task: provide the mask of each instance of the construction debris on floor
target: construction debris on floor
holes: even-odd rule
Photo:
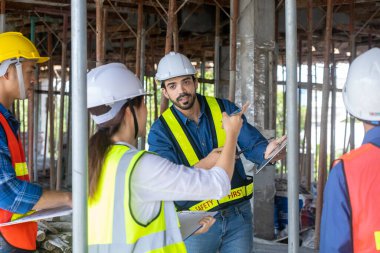
[[[314,235],[315,213],[315,202],[316,196],[305,189],[304,187],[300,186],[299,189],[299,203],[300,225],[300,245],[309,248],[314,248]],[[288,210],[287,187],[287,180],[278,178],[276,180],[276,193],[275,198],[274,219],[274,223],[276,242],[287,242],[288,230],[288,215],[287,208]]]
[[[72,216],[70,215],[68,216],[58,217],[46,220],[42,220],[38,222],[37,244],[38,244],[36,252],[41,253],[51,252],[56,253],[72,253]]]

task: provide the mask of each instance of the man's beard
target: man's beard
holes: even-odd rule
[[[175,101],[172,100],[173,104],[177,107],[183,110],[188,110],[192,108],[196,100],[196,94],[190,95],[192,94],[186,93],[181,93],[183,94],[179,95]],[[183,104],[182,104],[178,101],[183,97],[188,97],[188,101]]]

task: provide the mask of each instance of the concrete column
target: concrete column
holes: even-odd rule
[[[269,121],[275,120],[275,110],[271,110],[269,106],[275,103],[276,90],[273,82],[276,69],[273,65],[274,56],[275,26],[275,0],[262,1],[254,0],[241,0],[239,6],[239,19],[237,37],[237,69],[236,92],[236,103],[239,105],[244,104],[248,100],[251,104],[250,108],[246,114],[248,121],[262,132],[266,138],[274,137],[275,133],[275,124]],[[254,236],[267,239],[273,239],[274,231],[274,202],[275,186],[274,181],[275,171],[273,166],[269,166],[254,177],[254,196],[253,200],[254,214]],[[247,174],[252,174],[252,163],[246,162],[245,167]]]

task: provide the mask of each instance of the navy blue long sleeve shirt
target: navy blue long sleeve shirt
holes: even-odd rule
[[[201,112],[198,120],[198,124],[188,118],[175,108],[175,109],[183,123],[191,135],[202,154],[205,158],[213,149],[212,138],[210,127],[210,122],[213,118],[208,118],[205,112],[205,106],[200,98],[201,95],[197,94]],[[254,163],[259,164],[264,160],[264,153],[268,144],[268,142],[260,132],[255,127],[248,123],[246,118],[243,114],[243,124],[238,139],[238,145],[240,149],[245,150],[243,153],[246,158]],[[181,164],[182,163],[179,155],[174,145],[166,133],[166,130],[160,120],[156,120],[151,127],[148,138],[149,150],[154,152],[167,159],[177,164]],[[222,99],[227,115],[237,110],[238,108],[235,104],[225,99]],[[245,176],[244,168],[240,159],[238,159],[235,164],[235,168],[240,174]]]

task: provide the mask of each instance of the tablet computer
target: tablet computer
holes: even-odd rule
[[[265,166],[272,161],[274,157],[275,157],[285,148],[287,144],[287,140],[285,139],[276,149],[272,151],[268,158],[264,160],[256,170],[255,174],[259,173]]]

